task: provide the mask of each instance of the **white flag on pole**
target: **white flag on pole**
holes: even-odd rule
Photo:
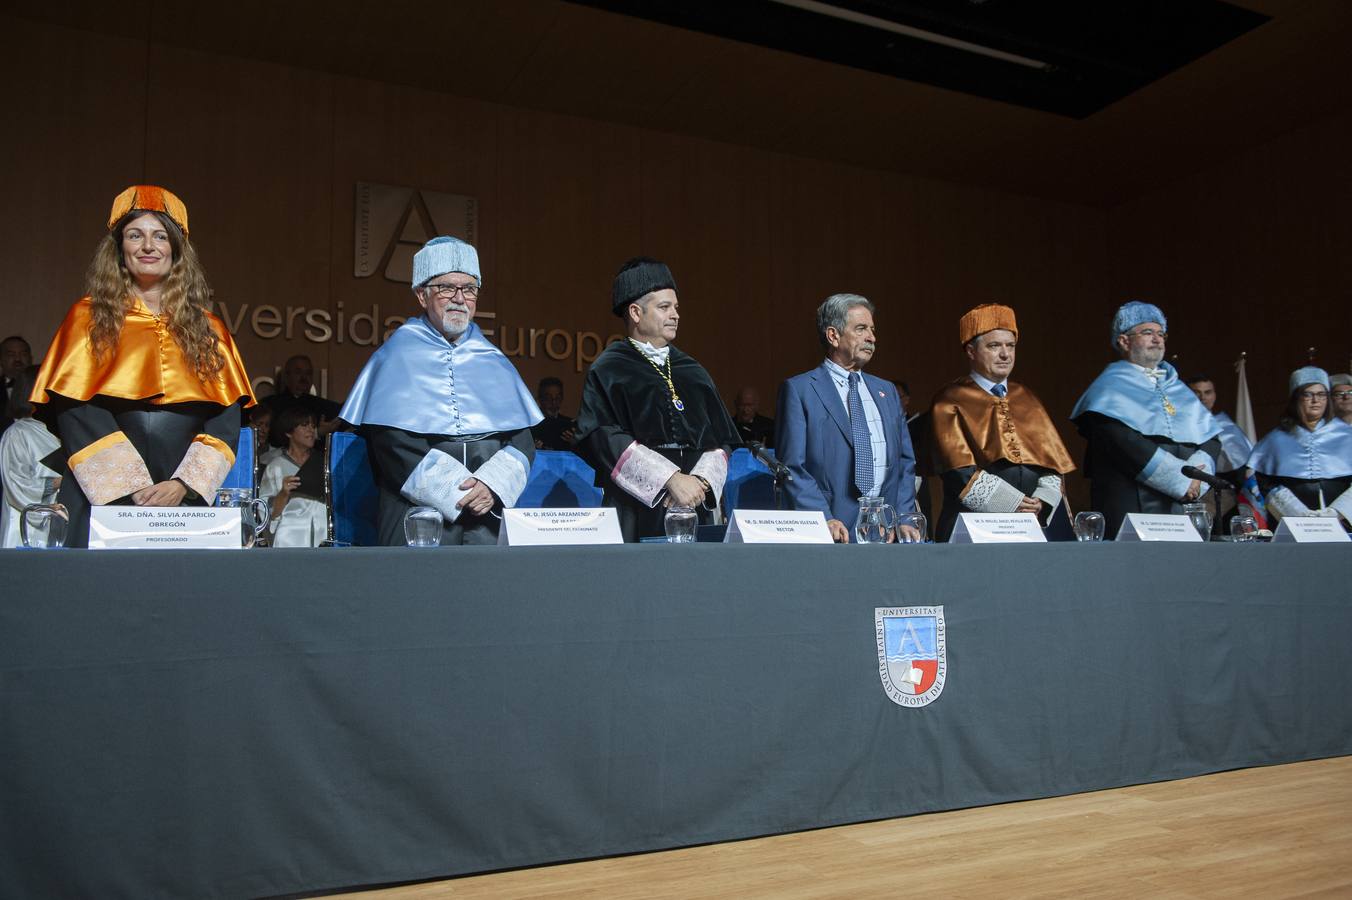
[[[1246,378],[1246,354],[1242,353],[1235,366],[1238,377],[1234,422],[1238,427],[1248,438],[1251,444],[1256,442],[1257,438],[1251,400]]]

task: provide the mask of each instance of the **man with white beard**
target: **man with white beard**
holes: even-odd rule
[[[1118,308],[1110,333],[1110,342],[1120,358],[1106,367],[1078,401],[1070,416],[1087,443],[1084,471],[1091,481],[1091,507],[1104,513],[1108,539],[1115,538],[1126,513],[1180,514],[1182,504],[1195,501],[1209,490],[1206,484],[1182,471],[1189,466],[1213,475],[1220,452],[1220,426],[1179,376],[1174,367],[1163,359],[1168,335],[1165,315],[1156,305],[1132,300]]]
[[[538,406],[509,360],[485,338],[473,320],[482,284],[477,252],[472,245],[451,237],[436,237],[414,255],[413,291],[424,313],[408,320],[380,347],[364,367],[339,415],[363,435],[379,493],[378,532],[381,545],[404,545],[404,515],[413,505],[437,508],[443,519],[442,545],[496,543],[502,509],[514,506],[527,481],[535,449],[530,427],[543,419]]]

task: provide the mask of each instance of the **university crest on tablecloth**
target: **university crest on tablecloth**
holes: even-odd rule
[[[875,630],[880,678],[885,692],[894,703],[911,709],[926,706],[939,697],[943,690],[946,678],[946,629],[943,606],[909,606],[903,607],[875,608]]]

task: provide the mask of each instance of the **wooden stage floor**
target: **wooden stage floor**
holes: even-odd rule
[[[1063,797],[940,813],[656,853],[534,868],[341,895],[359,900],[441,900],[445,898],[805,898],[974,898],[1048,897],[1085,898],[1352,897],[1352,757],[1341,757]]]

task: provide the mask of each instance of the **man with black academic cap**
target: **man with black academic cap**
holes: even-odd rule
[[[608,346],[588,370],[576,427],[577,449],[597,471],[607,505],[615,506],[625,541],[664,534],[665,508],[676,505],[696,507],[703,523],[710,520],[722,493],[731,448],[742,443],[709,374],[698,362],[672,345],[680,322],[676,285],[667,265],[644,256],[627,261],[616,276],[612,288],[612,311],[624,321],[627,337]]]

